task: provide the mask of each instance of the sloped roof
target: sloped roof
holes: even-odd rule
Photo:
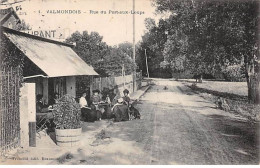
[[[98,75],[93,68],[86,63],[73,51],[71,47],[72,45],[52,40],[47,39],[40,37],[27,34],[3,27],[3,32],[10,41],[19,49],[34,63],[44,72],[50,77],[70,76],[83,75]]]

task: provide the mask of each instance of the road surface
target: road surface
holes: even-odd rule
[[[225,112],[214,108],[214,104],[210,103],[194,94],[180,83],[173,81],[164,80],[162,81],[157,81],[155,86],[149,91],[143,99],[144,103],[142,108],[147,110],[150,108],[154,115],[153,128],[153,140],[151,152],[152,156],[158,164],[171,164],[171,162],[178,164],[259,164],[259,134],[257,136],[259,125],[250,123],[236,116],[229,115]],[[167,87],[165,91],[165,86]]]
[[[80,164],[87,165],[127,164],[144,164],[148,165],[153,164],[259,164],[259,123],[253,123],[233,114],[217,109],[213,103],[206,100],[194,93],[180,82],[160,79],[154,79],[151,88],[144,95],[136,106],[139,110],[141,114],[142,119],[115,123],[109,120],[97,121],[93,123],[84,122],[82,130],[81,143],[78,147],[64,148],[58,147],[50,137],[43,134],[37,143],[37,148],[32,148],[27,152],[20,152],[19,157],[37,158],[40,160],[13,160],[9,163],[18,164]],[[49,158],[43,161],[42,157]]]
[[[214,108],[214,104],[195,94],[180,82],[166,80],[153,80],[154,84],[140,100],[136,107],[140,110],[141,115],[141,119],[137,120],[114,123],[111,121],[104,120],[93,123],[84,123],[81,146],[71,150],[72,157],[67,157],[63,154],[64,159],[54,160],[51,164],[91,164],[173,164],[259,164],[259,123],[251,123],[240,117]]]
[[[259,164],[259,124],[251,123],[240,117],[214,108],[215,105],[193,93],[179,82],[166,80],[155,80],[155,85],[152,86],[142,98],[137,107],[140,111],[143,119],[139,120],[116,123],[106,129],[107,133],[111,138],[111,146],[107,145],[103,146],[104,151],[101,151],[103,157],[98,157],[93,164],[187,164]]]

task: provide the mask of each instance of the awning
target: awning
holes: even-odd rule
[[[46,39],[11,30],[7,31],[4,31],[4,33],[12,42],[16,46],[35,64],[44,72],[50,77],[68,76],[85,75],[98,75],[91,66],[87,65],[71,48],[70,46],[60,42]]]

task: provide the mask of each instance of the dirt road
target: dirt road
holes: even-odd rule
[[[71,148],[59,148],[53,141],[48,139],[48,136],[42,136],[46,141],[39,141],[38,146],[42,146],[42,149],[38,148],[29,153],[25,153],[24,156],[30,157],[36,157],[40,160],[19,161],[18,164],[99,164],[201,164],[259,164],[259,123],[252,123],[240,117],[233,114],[216,109],[214,104],[195,94],[180,82],[159,79],[153,80],[154,84],[141,99],[137,107],[142,115],[140,120],[136,120],[116,123],[106,120],[98,121],[94,123],[89,123],[85,122],[82,128],[83,132],[80,146]],[[54,160],[41,160],[43,156],[47,158],[54,158]]]
[[[142,116],[141,120],[130,121],[112,124],[105,129],[106,133],[110,138],[110,142],[100,146],[99,157],[95,157],[93,164],[259,164],[259,143],[258,138],[259,124],[253,124],[242,118],[214,108],[213,104],[193,93],[180,83],[175,81],[163,80],[156,80],[155,83],[142,98],[137,107],[141,112]]]
[[[153,115],[153,130],[152,147],[150,153],[153,159],[153,161],[159,164],[169,164],[173,163],[180,164],[259,164],[259,144],[258,137],[259,125],[249,123],[245,120],[237,116],[232,115],[223,111],[215,109],[213,104],[195,95],[180,83],[173,81],[164,80],[162,81],[156,81],[156,85],[144,96],[141,108],[150,111]]]
[[[81,143],[78,147],[66,148],[59,147],[46,135],[42,135],[37,144],[38,148],[30,148],[30,152],[26,152],[18,154],[19,158],[28,157],[30,160],[12,160],[12,164],[87,164],[91,165],[118,164],[259,164],[259,123],[252,123],[241,117],[215,108],[214,104],[195,94],[180,82],[158,79],[153,81],[154,85],[147,91],[136,106],[142,115],[140,120],[135,120],[115,123],[108,120],[97,121],[93,123],[83,123]],[[49,158],[43,160],[42,157]]]

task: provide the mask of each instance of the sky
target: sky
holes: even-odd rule
[[[133,15],[131,12],[133,4],[133,0],[54,0],[27,0],[13,5],[19,17],[31,26],[33,30],[58,30],[56,29],[66,30],[66,34],[70,34],[76,31],[76,30],[81,32],[85,30],[89,32],[95,31],[99,33],[107,44],[113,46],[127,41],[133,43]],[[155,8],[151,4],[151,0],[135,0],[135,11],[140,11],[140,14],[135,14],[136,36],[136,42],[140,41],[143,34],[146,29],[145,28],[144,20],[148,17],[154,18],[158,21],[159,16],[155,15]],[[57,14],[57,10],[74,10],[74,14]],[[127,11],[128,13],[119,14],[111,13],[118,11]],[[106,11],[106,14],[102,14],[101,11]],[[92,11],[98,11],[98,13],[90,12]],[[19,7],[20,4],[21,10]]]

